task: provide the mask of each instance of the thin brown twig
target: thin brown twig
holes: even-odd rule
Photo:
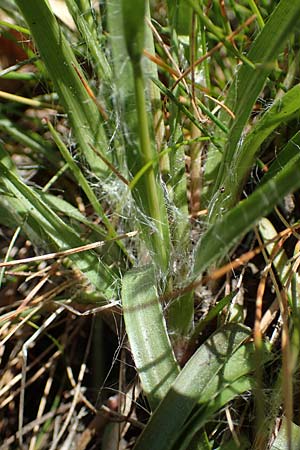
[[[195,61],[194,66],[191,66],[186,69],[176,81],[174,85],[171,88],[171,90],[174,90],[175,88],[181,80],[187,76],[195,67],[203,62],[203,61],[211,56],[221,48],[223,47],[224,43],[225,42],[220,42],[210,50],[204,55]],[[244,28],[249,25],[256,19],[256,15],[252,15],[242,24],[228,36],[227,36],[225,40],[229,41]]]
[[[25,258],[12,261],[4,262],[0,263],[0,267],[10,267],[18,265],[23,264],[42,261],[64,257],[82,252],[91,250],[102,247],[106,244],[117,240],[124,239],[136,236],[138,234],[138,230],[122,234],[109,239],[92,243],[66,250],[33,257]]]
[[[77,380],[74,387],[74,392],[73,399],[71,404],[70,409],[61,429],[56,437],[52,443],[50,450],[55,450],[59,442],[63,436],[68,427],[72,417],[75,411],[75,409],[80,397],[82,383],[86,370],[86,364],[92,341],[92,327],[89,335],[82,362],[80,368]],[[71,373],[74,381],[72,370],[70,366],[67,366],[67,374]]]
[[[152,24],[150,20],[146,19],[147,23],[153,33],[153,34],[156,39],[160,44],[168,57],[176,69],[177,73],[175,72],[174,76],[180,77],[181,75],[180,69],[176,61],[173,57],[167,46],[166,46],[161,37],[155,28]],[[207,119],[206,118],[202,116],[202,114],[194,100],[192,95],[189,91],[189,89],[187,83],[185,79],[183,79],[183,83],[186,90],[190,98],[191,104],[199,122],[203,122]],[[144,54],[149,55],[149,54],[146,50],[146,54],[144,51]],[[155,57],[153,57],[153,59],[150,58],[153,62]],[[157,60],[157,64],[159,65],[159,60]],[[163,64],[165,68],[165,63],[163,63]]]
[[[104,108],[98,100],[93,92],[89,86],[87,82],[76,66],[76,65],[72,63],[72,65],[77,74],[85,89],[90,98],[91,98],[97,107],[104,120],[107,121],[109,117],[108,116]]]
[[[22,433],[24,420],[25,400],[26,377],[27,373],[27,369],[28,351],[32,343],[36,341],[41,334],[45,331],[58,316],[61,312],[62,314],[63,308],[59,308],[51,314],[33,334],[25,342],[22,347],[22,374],[20,392],[19,408],[18,417],[19,442],[21,449],[23,445],[23,435]]]
[[[204,97],[206,97],[215,103],[221,108],[225,110],[232,118],[233,119],[235,119],[235,115],[230,109],[229,107],[222,102],[209,95],[206,93],[204,93]]]
[[[175,299],[186,293],[191,291],[200,285],[210,280],[216,280],[222,277],[228,272],[237,268],[246,263],[252,259],[261,252],[261,246],[247,252],[225,265],[220,268],[213,271],[209,274],[203,277],[197,279],[185,286],[177,289],[169,293],[161,295],[159,299],[163,302]],[[263,249],[269,244],[277,241],[282,238],[285,240],[289,238],[299,227],[299,222],[298,224],[293,225],[277,234],[277,236],[267,242],[263,244]]]
[[[66,280],[52,289],[45,293],[34,298],[37,293],[39,289],[33,289],[28,295],[21,303],[16,310],[5,314],[0,317],[0,323],[4,321],[11,320],[16,317],[24,311],[30,302],[35,305],[49,300],[54,297],[61,292],[70,287],[74,284],[74,280]],[[40,287],[42,287],[42,283]]]
[[[120,172],[102,153],[91,144],[89,144],[92,149],[102,160],[109,168],[124,184],[128,186],[130,184],[129,182]]]
[[[44,387],[44,390],[40,402],[37,413],[36,418],[37,423],[33,429],[33,434],[31,438],[29,446],[29,450],[33,450],[37,447],[36,446],[38,435],[38,433],[40,429],[38,422],[44,414],[48,397],[54,380],[54,375],[56,368],[57,364],[56,360],[55,363],[50,366],[49,375],[49,376]]]
[[[62,405],[55,410],[48,412],[38,419],[34,419],[33,421],[29,423],[24,425],[24,426],[22,431],[24,436],[33,430],[35,426],[39,426],[43,424],[57,415],[62,414],[69,410],[70,406],[70,402]],[[0,447],[0,450],[7,450],[7,448],[17,440],[19,436],[19,432],[18,431],[15,435],[10,437],[6,439]]]

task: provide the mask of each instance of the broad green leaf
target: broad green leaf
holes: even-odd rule
[[[257,361],[253,343],[247,343],[240,347],[229,359],[222,370],[222,378],[225,382],[221,383],[219,374],[217,374],[208,382],[207,387],[202,393],[199,399],[198,403],[203,405],[203,407],[198,408],[185,425],[181,435],[178,440],[177,446],[173,449],[183,450],[187,447],[193,436],[197,432],[211,419],[215,412],[227,404],[239,394],[252,389],[255,382],[249,374],[254,371]],[[272,357],[266,348],[263,348],[263,362]]]
[[[185,345],[189,343],[187,337],[189,337],[193,329],[194,311],[194,292],[190,292],[184,295],[183,295],[172,301],[168,308],[167,315],[168,330],[171,335],[172,342],[176,355],[179,350],[179,355],[184,353]],[[185,277],[188,269],[186,268],[183,263],[182,268],[182,275]],[[180,275],[178,278],[180,279]]]
[[[122,282],[122,301],[125,324],[134,360],[141,380],[142,386],[153,411],[165,395],[178,373],[179,369],[172,350],[168,334],[156,288],[157,277],[152,266],[129,270],[124,276]]]
[[[190,359],[177,377],[158,407],[154,412],[136,444],[135,450],[166,450],[173,449],[175,443],[181,434],[183,426],[193,409],[202,398],[206,402],[208,399],[205,393],[207,386],[211,380],[216,380],[216,384],[211,388],[210,395],[216,395],[226,388],[233,381],[230,374],[231,369],[235,371],[234,376],[234,380],[240,369],[242,376],[249,367],[244,360],[236,360],[234,364],[241,363],[241,367],[233,367],[230,362],[231,358],[243,343],[249,336],[249,329],[243,326],[234,324],[229,324],[216,332],[204,343]],[[235,395],[239,392],[234,391]],[[226,376],[224,372],[226,369]]]
[[[253,384],[252,375],[243,376],[232,382],[227,386],[224,389],[213,401],[199,408],[186,425],[183,433],[179,436],[178,440],[172,448],[172,450],[184,450],[189,449],[190,443],[194,435],[200,431],[213,417],[215,413],[230,402],[237,396],[245,392],[253,389]]]

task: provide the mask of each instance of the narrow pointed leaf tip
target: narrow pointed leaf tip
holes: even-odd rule
[[[132,63],[138,63],[140,60],[142,55],[144,44],[144,31],[145,25],[144,21],[145,15],[145,0],[136,0],[135,2],[131,2],[127,0],[122,0],[122,12],[123,18],[124,34],[127,50]]]

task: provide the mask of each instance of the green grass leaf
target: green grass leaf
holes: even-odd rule
[[[205,392],[210,382],[215,379],[208,394],[215,396],[229,384],[238,377],[238,373],[242,375],[250,369],[243,358],[231,360],[238,349],[249,336],[249,329],[240,325],[230,324],[214,333],[197,351],[184,367],[178,376],[159,406],[153,414],[145,429],[136,443],[135,450],[166,450],[178,448],[174,446],[182,431],[182,427],[194,408],[201,399],[205,402],[210,401]],[[234,374],[234,378],[230,378],[232,369]]]
[[[226,100],[226,104],[235,114],[235,120],[230,119],[227,113],[222,111],[219,118],[230,131],[228,135],[217,133],[220,140],[220,148],[225,147],[223,152],[216,148],[211,148],[208,154],[205,178],[207,184],[212,183],[210,190],[209,199],[213,200],[214,196],[222,186],[228,174],[228,170],[238,148],[238,145],[254,104],[260,93],[264,85],[269,74],[275,66],[277,58],[287,41],[299,22],[300,12],[300,3],[287,0],[281,0],[270,16],[264,27],[254,41],[246,57],[251,60],[255,65],[254,69],[245,64],[241,66],[229,90]],[[216,215],[221,212],[214,209],[214,213],[211,218],[211,221],[216,221]],[[225,208],[221,215],[228,210]]]
[[[133,18],[141,20],[144,15],[144,7],[139,1],[137,12],[135,4],[127,2],[122,3],[118,0],[112,0],[108,6],[108,20],[113,58],[113,63],[115,78],[115,92],[122,132],[121,140],[125,154],[129,173],[133,178],[146,164],[150,164],[149,168],[132,188],[132,195],[134,199],[136,208],[137,225],[143,233],[143,239],[147,246],[151,257],[164,275],[169,270],[170,238],[167,213],[163,189],[160,178],[158,167],[152,165],[158,154],[154,134],[154,127],[150,100],[148,79],[146,82],[146,70],[149,65],[135,56],[131,59],[123,57],[127,54],[125,42],[130,45],[129,40],[137,34],[141,40],[140,31],[144,23],[137,25],[132,22]],[[123,28],[124,13],[127,19],[131,15],[128,31],[125,24]]]
[[[141,380],[142,386],[153,411],[165,395],[178,373],[179,369],[172,350],[156,288],[156,281],[157,277],[152,266],[149,266],[131,270],[126,273],[122,281],[122,303],[126,328],[134,360]]]
[[[17,224],[20,225],[30,217],[32,218],[31,225],[36,235],[40,237],[40,244],[51,249],[60,250],[65,250],[84,245],[84,243],[80,238],[73,228],[66,224],[41,198],[36,192],[24,183],[10,170],[0,162],[0,168],[1,182],[6,192],[16,198],[22,206],[20,213],[23,217],[22,222]],[[83,272],[94,286],[109,297],[113,294],[117,277],[94,252],[88,251],[81,254],[70,255],[70,259],[74,261],[75,265]],[[9,195],[5,199],[9,204]]]
[[[79,6],[78,2],[74,0],[66,0],[66,4],[87,47],[93,60],[94,66],[97,72],[98,77],[101,82],[107,83],[111,81],[112,73],[109,63],[101,46],[97,35],[97,31],[91,13],[91,8],[89,2],[82,2],[80,6],[85,5],[87,10],[83,10]]]
[[[200,239],[195,249],[194,256],[195,259],[192,274],[193,278],[199,277],[209,266],[224,258],[230,249],[259,219],[269,213],[278,202],[287,194],[300,186],[300,169],[299,165],[300,157],[300,153],[292,158],[289,162],[276,176],[265,183],[246,199],[242,201],[236,206],[225,214],[221,219],[209,227]],[[218,192],[218,196],[229,195],[225,192]]]
[[[106,215],[103,209],[101,204],[98,200],[95,194],[81,170],[79,166],[76,164],[68,150],[53,127],[50,122],[47,123],[53,138],[59,149],[63,157],[67,163],[78,184],[82,189],[86,195],[94,209],[94,210],[102,220],[108,232],[108,236],[112,238],[116,237],[117,234],[113,226]],[[124,254],[128,254],[122,241],[117,241],[119,246],[123,250]]]
[[[89,146],[91,144],[97,147],[99,145],[103,150],[108,148],[106,136],[104,131],[102,118],[96,106],[88,94],[78,74],[80,72],[83,80],[85,78],[71,48],[60,27],[54,15],[45,0],[15,0],[28,24],[31,33],[40,53],[42,59],[52,80],[61,102],[68,116],[81,153],[86,159],[92,172],[96,175],[101,176],[106,176],[108,172],[107,167]]]
[[[260,146],[273,131],[282,124],[287,122],[294,118],[296,114],[299,114],[300,106],[300,85],[296,85],[279,99],[275,101],[271,108],[267,110],[257,122],[253,126],[251,130],[246,137],[243,143],[240,144],[237,149],[231,157],[230,162],[226,166],[226,171],[221,182],[222,189],[226,192],[230,191],[230,195],[224,196],[219,196],[215,202],[212,202],[212,207],[209,214],[217,217],[220,211],[224,212],[228,210],[237,203],[248,175],[260,152]]]
[[[287,143],[280,152],[270,166],[268,170],[264,175],[261,181],[260,185],[262,185],[269,180],[273,178],[286,166],[290,165],[294,158],[300,155],[300,131],[298,131]]]
[[[121,0],[123,21],[124,36],[128,54],[134,64],[139,62],[141,58],[144,46],[145,32],[145,6],[146,0],[136,0],[134,4],[125,0]]]

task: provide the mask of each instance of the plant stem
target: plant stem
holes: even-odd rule
[[[155,253],[160,256],[161,269],[166,270],[168,265],[168,255],[167,246],[161,244],[166,235],[166,228],[167,226],[161,212],[162,207],[161,202],[161,197],[159,194],[154,168],[150,167],[144,174],[144,181],[147,193],[148,210],[151,216],[154,220],[156,229],[153,235],[153,244]],[[140,61],[132,64],[133,67],[135,92],[137,109],[138,121],[139,125],[138,129],[140,144],[140,152],[143,166],[144,165],[152,161],[155,157],[155,153],[151,144],[146,107],[145,89],[141,65]]]

